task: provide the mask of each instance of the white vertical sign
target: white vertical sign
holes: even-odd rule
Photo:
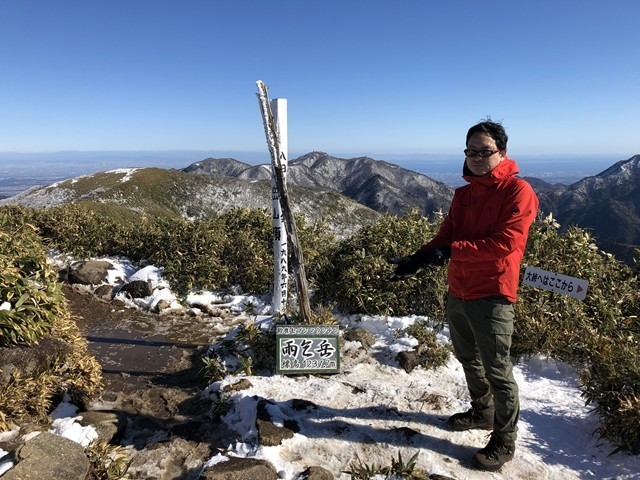
[[[288,295],[288,252],[286,224],[283,220],[282,210],[280,200],[280,194],[277,184],[274,169],[280,168],[283,180],[286,181],[286,175],[288,163],[287,99],[274,99],[269,102],[273,115],[277,133],[279,158],[277,162],[272,162],[272,200],[273,214],[272,223],[274,237],[273,241],[274,257],[274,280],[273,313],[280,315],[285,313]]]

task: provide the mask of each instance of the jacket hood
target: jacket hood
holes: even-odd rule
[[[502,181],[509,177],[513,176],[519,173],[519,168],[516,162],[505,155],[504,159],[491,171],[482,176],[475,176],[468,167],[465,160],[463,167],[463,179],[470,183],[476,183],[486,185],[488,186]]]

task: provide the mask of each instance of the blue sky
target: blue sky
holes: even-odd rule
[[[267,151],[256,93],[256,80],[267,83],[270,97],[288,98],[289,152],[323,151],[333,154],[461,153],[467,128],[488,115],[503,122],[510,137],[509,151],[527,154],[640,154],[640,53],[637,22],[640,17],[640,0],[465,1],[245,0],[108,0],[7,0],[0,3],[0,151],[27,152],[55,151],[154,150]]]

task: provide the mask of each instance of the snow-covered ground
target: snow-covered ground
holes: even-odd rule
[[[403,328],[426,317],[391,317],[343,316],[339,319],[342,326],[365,328],[375,335],[376,343],[366,352],[358,342],[346,342],[342,350],[340,373],[325,375],[279,375],[247,377],[251,384],[250,388],[229,394],[233,406],[223,419],[242,437],[242,443],[230,444],[226,452],[212,457],[208,465],[225,461],[231,456],[247,456],[269,460],[274,465],[283,479],[294,480],[310,465],[322,466],[332,472],[337,479],[351,479],[347,471],[360,464],[387,466],[401,455],[405,463],[417,453],[417,466],[427,472],[450,476],[456,479],[563,479],[612,479],[623,480],[640,479],[640,457],[620,453],[610,456],[615,446],[594,436],[598,421],[581,399],[575,371],[570,367],[542,357],[535,357],[517,364],[514,369],[521,396],[521,418],[515,458],[496,473],[481,472],[472,468],[470,460],[474,453],[488,442],[485,431],[453,432],[447,428],[445,421],[448,415],[468,409],[468,397],[462,369],[452,356],[446,366],[431,370],[418,368],[407,374],[394,359],[399,351],[412,348],[416,340],[402,334]],[[255,424],[257,402],[261,397],[274,403],[268,409],[272,417],[281,421],[294,418],[301,430],[279,446],[266,447],[258,445]],[[54,413],[53,432],[85,444],[96,434],[91,427],[82,427],[76,422],[77,412],[73,405],[62,402]],[[168,285],[162,283],[159,270],[151,268],[137,274],[125,262],[114,275],[149,279],[166,288],[156,290],[154,296],[144,300],[147,306],[156,304],[159,296],[170,301]],[[270,323],[269,306],[262,298],[237,296],[227,299],[239,308],[250,301],[254,305],[255,321],[262,325]],[[236,382],[242,377],[232,376],[210,385],[202,394],[214,400],[225,385]],[[191,298],[201,304],[209,298],[220,303],[220,296],[214,293],[201,292]],[[291,406],[294,399],[311,401],[316,407],[297,410]],[[448,331],[439,332],[439,342],[448,343]],[[5,461],[0,470],[10,468],[11,464]]]

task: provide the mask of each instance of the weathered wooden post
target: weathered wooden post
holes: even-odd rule
[[[287,158],[280,149],[281,143],[274,118],[268,98],[266,85],[261,81],[257,81],[259,101],[265,129],[266,138],[272,161],[272,171],[274,175],[278,192],[282,215],[285,221],[286,236],[291,247],[291,262],[297,289],[300,319],[304,323],[311,323],[312,319],[303,254],[298,239],[294,215],[290,207],[288,191],[283,173],[286,169],[282,164],[286,165]]]

